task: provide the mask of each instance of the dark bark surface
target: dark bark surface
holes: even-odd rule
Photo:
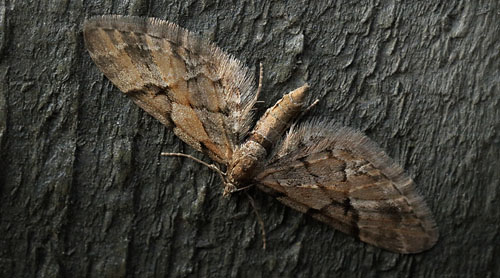
[[[0,7],[0,275],[4,277],[165,277],[287,277],[324,277],[339,276],[492,277],[500,274],[500,162],[500,4],[496,1],[421,1],[405,4],[398,1],[287,1],[234,1],[230,3],[211,1],[2,1]],[[282,205],[263,193],[251,189],[267,231],[267,249],[262,251],[259,224],[245,194],[238,194],[223,200],[221,182],[215,172],[185,159],[159,157],[160,151],[179,151],[202,157],[175,137],[173,133],[137,107],[106,79],[92,62],[83,44],[82,23],[89,16],[110,13],[160,17],[171,21],[209,38],[255,70],[260,60],[264,65],[264,87],[258,112],[273,104],[285,93],[308,81],[313,95],[321,101],[310,114],[328,118],[363,131],[378,143],[414,177],[419,189],[435,215],[441,234],[438,244],[432,250],[416,255],[393,254],[363,243]]]

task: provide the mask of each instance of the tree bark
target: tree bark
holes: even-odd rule
[[[195,277],[322,277],[343,276],[366,277],[384,276],[447,277],[470,276],[492,277],[500,274],[500,209],[500,85],[500,4],[496,1],[350,1],[194,1],[20,1],[0,0],[0,273],[2,277]],[[188,159],[159,157],[161,151],[186,152],[208,161],[174,136],[172,132],[137,107],[104,77],[90,59],[83,42],[82,27],[85,18],[102,14],[124,14],[156,17],[169,20],[210,39],[257,71],[260,60],[264,66],[264,84],[258,116],[285,93],[307,82],[311,85],[313,99],[321,100],[308,116],[320,116],[363,131],[381,146],[409,172],[435,215],[441,236],[434,249],[415,255],[399,255],[365,244],[280,204],[271,197],[255,190],[250,190],[267,231],[267,250],[262,249],[259,223],[245,194],[234,194],[229,199],[222,198],[222,183],[214,172]]]

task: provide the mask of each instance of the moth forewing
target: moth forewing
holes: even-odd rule
[[[199,38],[188,31],[172,23],[154,18],[129,17],[113,15],[95,17],[85,22],[83,31],[86,45],[92,58],[101,71],[121,90],[134,100],[139,106],[168,126],[172,127],[176,134],[186,143],[198,150],[203,152],[217,162],[227,165],[240,138],[244,137],[252,121],[251,108],[255,101],[255,82],[252,73],[236,59],[208,41]]]

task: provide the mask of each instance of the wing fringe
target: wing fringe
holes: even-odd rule
[[[403,253],[412,253],[422,251],[431,247],[436,243],[439,236],[438,232],[437,225],[430,210],[421,196],[418,192],[413,181],[398,164],[393,161],[376,143],[360,132],[347,127],[344,127],[335,122],[322,119],[323,118],[316,118],[314,119],[291,127],[288,133],[276,147],[274,152],[265,164],[271,167],[279,164],[282,165],[288,162],[299,160],[313,153],[318,153],[330,148],[334,147],[342,149],[347,149],[363,158],[383,173],[386,177],[392,181],[393,186],[406,200],[412,209],[414,213],[421,221],[421,225],[424,231],[428,234],[429,240],[425,246],[422,246],[422,250],[416,249],[410,252],[404,252],[406,246],[399,250]],[[408,247],[409,250],[415,247]]]
[[[165,39],[175,44],[184,46],[188,49],[194,51],[202,57],[209,57],[214,60],[213,64],[218,65],[216,71],[221,82],[226,89],[224,96],[226,103],[234,107],[228,107],[231,114],[229,118],[234,119],[231,132],[237,135],[239,140],[246,136],[253,122],[253,114],[252,109],[255,103],[256,88],[254,74],[244,65],[232,55],[226,53],[220,48],[206,39],[199,37],[193,33],[173,23],[161,19],[132,16],[112,15],[93,16],[84,23],[84,32],[97,28],[142,33],[158,38]]]

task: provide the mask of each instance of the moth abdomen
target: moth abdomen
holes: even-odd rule
[[[257,123],[249,139],[258,143],[265,147],[267,152],[269,153],[271,147],[282,138],[283,134],[286,130],[304,109],[306,93],[309,87],[307,83],[284,96],[273,106],[267,110]]]
[[[306,84],[283,96],[274,106],[267,110],[257,123],[248,140],[238,148],[234,155],[229,167],[229,172],[232,180],[238,184],[243,183],[253,177],[255,171],[265,159],[271,151],[275,143],[280,140],[286,130],[291,124],[300,114],[304,110],[304,106],[307,89],[310,87]]]

